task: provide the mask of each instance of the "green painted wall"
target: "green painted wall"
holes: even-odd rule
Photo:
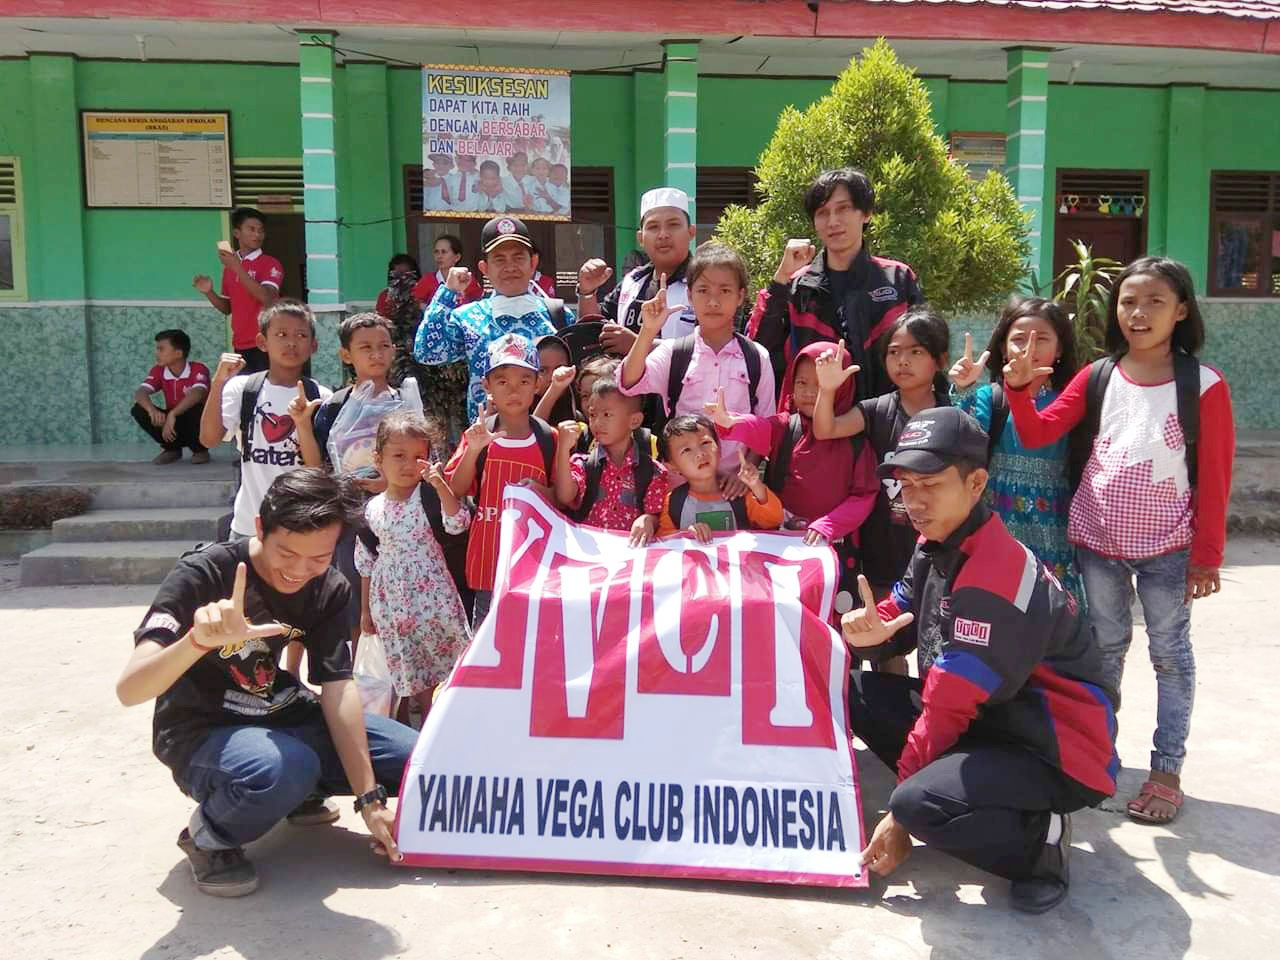
[[[708,166],[737,166],[754,163],[773,135],[778,115],[789,105],[802,110],[830,91],[830,79],[708,76],[700,79],[698,91],[698,164]]]
[[[1056,172],[1059,167],[1145,169],[1149,172],[1147,250],[1152,253],[1162,253],[1166,248],[1165,206],[1155,199],[1165,197],[1166,169],[1167,89],[1161,88],[1053,84],[1049,91],[1045,195],[1056,208]],[[1054,216],[1047,213],[1040,274],[1042,281],[1050,276],[1055,239]]]
[[[81,109],[226,109],[231,111],[234,157],[301,158],[300,87],[296,66],[88,61],[54,54],[0,62],[0,153],[22,157],[29,300],[188,301],[190,306],[6,308],[0,299],[0,323],[38,324],[67,349],[50,352],[47,339],[13,340],[1,359],[0,407],[21,409],[27,381],[66,383],[72,400],[63,419],[16,417],[36,425],[12,440],[51,443],[128,439],[130,423],[119,422],[134,372],[149,364],[151,329],[178,322],[189,328],[202,354],[217,352],[226,323],[190,290],[195,271],[218,272],[211,246],[225,231],[222,212],[86,210],[83,205],[77,112]],[[1063,167],[1147,169],[1149,176],[1148,251],[1179,254],[1190,262],[1202,287],[1207,256],[1207,184],[1212,169],[1280,169],[1280,92],[1055,84],[1050,87],[1044,189],[1047,205],[1039,275],[1047,278],[1052,263],[1056,172]],[[343,300],[372,300],[382,285],[387,256],[406,247],[402,168],[421,162],[420,73],[415,69],[351,63],[334,71],[341,284]],[[572,113],[575,163],[613,168],[616,246],[620,258],[632,247],[640,193],[663,182],[663,76],[653,69],[630,74],[574,76]],[[705,166],[751,166],[772,136],[778,112],[791,103],[803,109],[830,89],[825,78],[699,77],[697,158]],[[1280,427],[1280,411],[1269,391],[1274,364],[1249,346],[1251,336],[1274,322],[1275,302],[1252,305],[1216,301],[1205,314],[1212,319],[1206,358],[1221,365],[1232,381],[1242,425]],[[926,77],[939,131],[1004,131],[1007,111],[1006,85]],[[318,373],[336,376],[330,327],[339,315],[324,314]],[[1175,129],[1204,129],[1198,148],[1184,152],[1167,142],[1171,115]]]
[[[77,72],[77,98],[80,109],[231,110],[233,157],[300,158],[299,89],[296,67],[255,65],[135,63],[79,61]],[[147,211],[94,209],[84,211],[88,297],[95,299],[182,299],[197,296],[191,288],[191,277],[197,271],[218,274],[213,246],[223,235],[223,214],[219,211]]]

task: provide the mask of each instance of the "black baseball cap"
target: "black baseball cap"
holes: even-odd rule
[[[878,476],[883,479],[891,477],[897,468],[923,474],[936,474],[959,462],[967,462],[985,467],[988,461],[989,436],[971,415],[955,407],[938,407],[922,411],[911,418],[900,433],[895,450],[888,454],[877,469]]]
[[[523,244],[532,251],[537,250],[527,227],[521,219],[511,216],[503,215],[489,220],[482,229],[481,240],[482,252],[486,254],[502,242],[515,241]]]

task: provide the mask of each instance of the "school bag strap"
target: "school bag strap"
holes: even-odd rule
[[[687,484],[683,484],[672,489],[668,497],[667,508],[668,517],[673,527],[679,530],[684,529],[681,523],[681,515],[689,497],[690,490]],[[741,497],[728,501],[733,512],[738,530],[747,530],[751,529],[746,509],[745,496]]]
[[[766,486],[776,494],[781,495],[787,477],[789,473],[793,451],[803,434],[803,422],[799,413],[792,413],[780,441],[777,453],[769,462],[765,474]]]
[[[250,458],[250,451],[255,411],[259,394],[266,380],[267,371],[259,371],[248,376],[242,393],[240,415],[241,456],[242,462],[248,462]],[[320,399],[320,388],[318,383],[310,378],[303,378],[304,391],[308,400]]]
[[[333,393],[316,411],[313,417],[313,432],[325,463],[329,463],[329,455],[327,447],[328,437],[333,424],[350,397],[353,387],[348,385]]]
[[[261,370],[244,378],[244,388],[241,393],[241,462],[248,463],[248,449],[253,438],[253,412],[257,407],[257,395],[262,391],[262,384],[266,383],[266,370]]]
[[[548,483],[551,481],[556,445],[556,434],[554,428],[539,418],[531,415],[530,420],[531,429],[541,453]],[[478,491],[488,454],[488,446],[477,457],[475,469],[475,484]],[[486,424],[490,432],[495,432],[498,427],[498,415],[487,417]]]
[[[1074,492],[1079,486],[1093,446],[1093,442],[1100,430],[1102,403],[1106,388],[1116,364],[1116,357],[1106,356],[1090,363],[1085,395],[1085,415],[1070,436],[1068,454],[1068,476],[1070,488]]]
[[[780,497],[790,470],[794,450],[803,434],[804,426],[800,414],[792,413],[780,442],[776,456],[768,461],[765,473],[767,487]],[[862,433],[849,437],[853,451],[854,463],[860,455],[865,441]]]
[[[1010,410],[1007,396],[1000,382],[993,381],[990,385],[991,391],[991,406],[989,427],[988,460],[989,465],[1010,415]]]
[[[689,334],[675,341],[672,351],[667,388],[667,410],[670,416],[674,416],[676,407],[682,393],[684,380],[691,362],[694,350],[696,334]],[[750,402],[753,413],[757,406],[757,394],[762,372],[762,362],[755,343],[742,334],[735,331],[734,337],[742,351],[747,369]]]
[[[1184,439],[1184,453],[1189,484],[1194,490],[1198,481],[1198,443],[1200,428],[1199,408],[1200,386],[1200,363],[1194,356],[1175,350],[1173,357],[1177,415]],[[1117,364],[1116,357],[1105,357],[1091,364],[1086,393],[1086,414],[1077,430],[1081,431],[1079,443],[1073,447],[1070,465],[1072,490],[1078,487],[1094,441],[1100,431],[1103,400],[1109,380]],[[1077,439],[1073,432],[1073,441]]]
[[[634,468],[634,488],[640,512],[645,514],[644,505],[646,496],[655,473],[654,462],[656,458],[656,437],[645,428],[639,428],[633,432]],[[577,522],[585,521],[598,498],[607,456],[605,449],[598,442],[592,448],[584,464],[585,474],[585,487],[581,504],[571,515]]]
[[[1183,434],[1186,463],[1189,483],[1192,489],[1196,488],[1198,477],[1198,443],[1200,428],[1200,362],[1193,356],[1176,350],[1173,355],[1177,410],[1177,414]]]
[[[461,590],[465,584],[465,563],[467,544],[467,534],[450,534],[444,529],[442,504],[433,486],[422,480],[419,484],[420,499],[434,536],[443,554],[447,568],[456,587]],[[376,561],[379,553],[380,540],[363,517],[355,532],[357,538],[366,548]]]
[[[899,408],[900,400],[899,393],[895,390],[875,398],[869,408],[874,412],[867,426],[866,432],[878,461],[882,461],[886,455],[894,450],[896,443],[894,436],[894,428]],[[864,410],[864,420],[868,419]]]

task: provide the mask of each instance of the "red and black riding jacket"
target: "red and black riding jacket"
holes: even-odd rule
[[[906,573],[877,608],[886,620],[911,609],[915,621],[883,645],[858,651],[874,661],[917,648],[923,707],[899,759],[898,776],[905,780],[949,750],[964,735],[1023,745],[1100,799],[1114,793],[1119,760],[1115,750],[1115,692],[1103,686],[1099,649],[1075,602],[1029,549],[1010,535],[1000,518],[980,504],[961,527],[944,542],[921,542]]]
[[[811,264],[794,274],[789,285],[773,282],[759,293],[748,323],[748,335],[767,349],[773,358],[779,384],[792,358],[808,344],[819,341],[844,341],[861,372],[856,379],[856,400],[879,396],[893,389],[875,344],[898,317],[910,306],[924,301],[915,272],[906,263],[870,254],[864,246],[850,267],[848,284],[842,303],[835,302],[824,251]]]

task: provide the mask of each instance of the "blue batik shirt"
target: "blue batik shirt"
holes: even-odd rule
[[[468,418],[474,421],[486,403],[482,380],[485,375],[490,344],[509,333],[519,334],[532,342],[556,332],[546,301],[540,297],[528,294],[512,297],[496,294],[458,307],[459,295],[441,283],[425,312],[414,341],[414,356],[421,364],[434,365],[466,361],[470,374],[467,402]],[[566,307],[565,318],[567,323],[575,322],[573,314]]]

